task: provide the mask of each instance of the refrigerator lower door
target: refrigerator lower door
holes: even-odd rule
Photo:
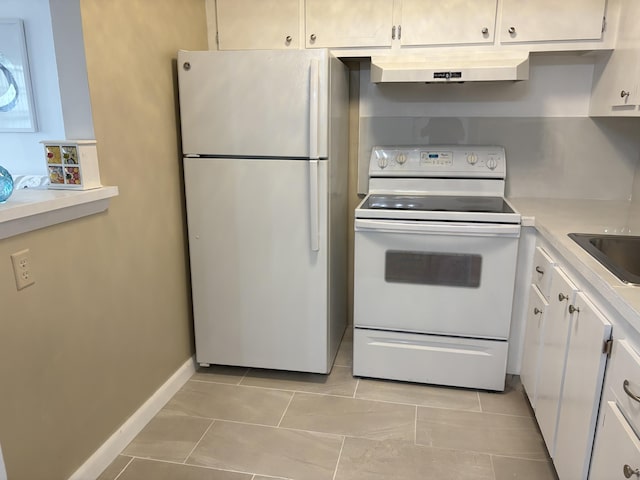
[[[328,188],[327,161],[186,158],[184,163],[197,362],[324,373],[330,370],[328,339],[328,267],[327,216]],[[317,226],[311,222],[313,211],[317,212]]]

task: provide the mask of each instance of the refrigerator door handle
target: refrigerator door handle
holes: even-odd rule
[[[319,218],[320,214],[318,178],[319,180],[318,169],[319,167],[318,160],[309,160],[309,178],[310,222],[310,230],[311,250],[316,252],[320,250],[319,241]]]
[[[309,79],[309,152],[309,159],[318,159],[319,157],[318,145],[319,137],[318,133],[319,123],[319,63],[318,59],[310,59]]]

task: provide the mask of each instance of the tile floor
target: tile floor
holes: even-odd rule
[[[354,378],[351,373],[352,337],[348,329],[332,371],[329,376],[229,367],[214,367],[199,370],[100,476],[98,480],[264,480],[269,479],[328,480],[383,479],[406,480],[420,479],[555,480],[556,476],[526,399],[516,377],[510,380],[505,393],[497,393],[420,385],[398,382]]]

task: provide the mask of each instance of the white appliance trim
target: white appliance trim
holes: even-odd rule
[[[195,357],[192,356],[163,384],[145,401],[143,405],[134,412],[68,479],[70,480],[85,480],[91,478],[97,478],[117,457],[123,450],[164,406],[196,372]]]

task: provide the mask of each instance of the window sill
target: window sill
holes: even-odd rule
[[[110,198],[118,195],[118,187],[112,186],[107,186],[94,189],[81,191],[63,190],[53,190],[37,188],[29,188],[16,190],[4,204],[0,204],[0,240],[9,237],[105,211],[109,207]]]

